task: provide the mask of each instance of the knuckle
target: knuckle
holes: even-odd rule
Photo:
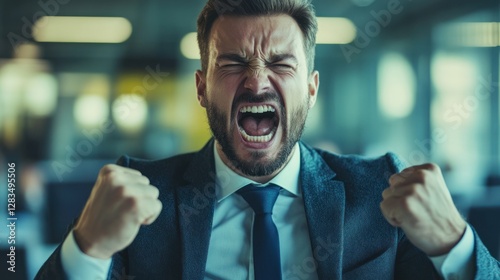
[[[151,187],[153,192],[153,195],[156,199],[159,195],[159,189],[155,187]]]
[[[421,169],[414,171],[414,177],[416,181],[416,182],[420,183],[424,183],[425,182],[427,178],[427,174],[426,170]]]
[[[415,203],[415,199],[412,197],[405,197],[400,201],[401,205],[401,207],[404,211],[405,214],[406,212],[406,216],[410,216],[414,215],[415,211],[416,204]]]
[[[117,198],[125,198],[127,195],[127,190],[126,186],[122,185],[118,185],[114,187],[112,193],[113,191],[113,195]]]
[[[104,176],[107,180],[107,181],[111,183],[116,182],[119,178],[119,173],[114,170],[107,172]]]
[[[393,181],[398,182],[403,182],[407,180],[409,178],[410,174],[409,172],[408,174],[408,170],[405,170],[401,172],[393,175]]]
[[[399,176],[399,174],[397,173],[392,175],[389,177],[389,182],[393,182],[397,180]]]
[[[103,175],[107,174],[111,172],[115,169],[113,164],[107,164],[103,166],[100,171],[102,175]]]
[[[387,204],[385,200],[384,200],[380,202],[379,206],[383,214],[385,215],[387,210],[387,205],[385,204]]]
[[[437,164],[433,163],[427,163],[423,165],[425,169],[432,171],[436,171],[440,170],[440,168]]]
[[[163,203],[159,200],[157,200],[159,211],[160,212],[163,208]]]
[[[402,197],[399,202],[400,206],[400,208],[406,211],[406,212],[410,210],[411,205],[411,201],[410,197],[406,196],[407,197]]]
[[[132,212],[136,213],[137,212],[139,207],[138,206],[139,202],[137,198],[133,197],[127,197],[124,202],[126,209],[127,209]]]
[[[412,184],[407,187],[407,192],[408,196],[417,196],[419,192],[419,185],[416,184]]]

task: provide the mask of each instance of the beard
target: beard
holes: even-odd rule
[[[210,128],[214,137],[220,144],[223,152],[231,162],[233,166],[243,174],[250,176],[266,176],[270,175],[282,167],[286,162],[292,151],[294,146],[300,138],[303,132],[309,108],[309,95],[307,95],[307,102],[299,102],[300,106],[289,113],[291,127],[288,127],[287,117],[283,103],[277,93],[268,92],[257,96],[250,93],[243,93],[234,101],[231,112],[229,127],[227,125],[228,116],[214,104],[209,101],[207,105],[207,116]],[[267,154],[266,152],[255,151],[251,152],[249,158],[243,158],[237,155],[234,145],[234,130],[239,128],[235,120],[236,111],[238,106],[241,102],[256,103],[268,102],[274,101],[281,106],[280,110],[281,114],[279,123],[282,127],[283,132],[280,149],[277,154],[276,158],[266,160]]]

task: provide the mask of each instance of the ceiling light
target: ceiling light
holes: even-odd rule
[[[33,36],[37,42],[55,42],[78,43],[121,43],[127,40],[130,36],[132,32],[132,25],[126,18],[120,17],[81,17],[59,16],[46,16],[41,18],[35,23]]]
[[[378,93],[377,97],[378,101],[378,106],[383,115],[393,119],[404,118],[410,115],[414,108],[416,96],[416,77],[410,62],[402,54],[391,52],[383,55],[378,66],[377,83]]]
[[[183,37],[180,44],[181,53],[187,58],[190,59],[200,59],[199,46],[198,48],[197,37],[197,33],[195,32],[190,32]]]
[[[347,44],[353,41],[356,37],[356,28],[352,21],[346,18],[336,17],[318,17],[318,31],[316,41],[317,44]]]
[[[500,46],[500,22],[458,22],[448,24],[438,27],[433,35],[434,39],[438,44],[468,47],[495,47]]]
[[[85,127],[96,127],[100,125],[105,122],[108,118],[109,114],[108,102],[103,96],[91,94],[86,94],[77,98],[74,105],[74,111],[73,111],[75,119],[80,126]]]

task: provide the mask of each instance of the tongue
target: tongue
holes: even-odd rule
[[[273,120],[268,118],[264,118],[259,120],[253,117],[249,116],[243,119],[241,123],[242,128],[243,128],[248,135],[253,136],[260,136],[270,134],[274,125]]]

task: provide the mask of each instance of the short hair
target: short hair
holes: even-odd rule
[[[315,45],[317,29],[317,21],[313,5],[310,0],[208,0],[205,6],[198,17],[197,26],[197,38],[200,51],[202,71],[205,73],[208,68],[209,50],[209,42],[212,25],[219,17],[224,15],[231,16],[258,16],[286,14],[293,18],[297,23],[303,34],[304,38],[304,48],[309,72],[312,72],[314,67]]]

